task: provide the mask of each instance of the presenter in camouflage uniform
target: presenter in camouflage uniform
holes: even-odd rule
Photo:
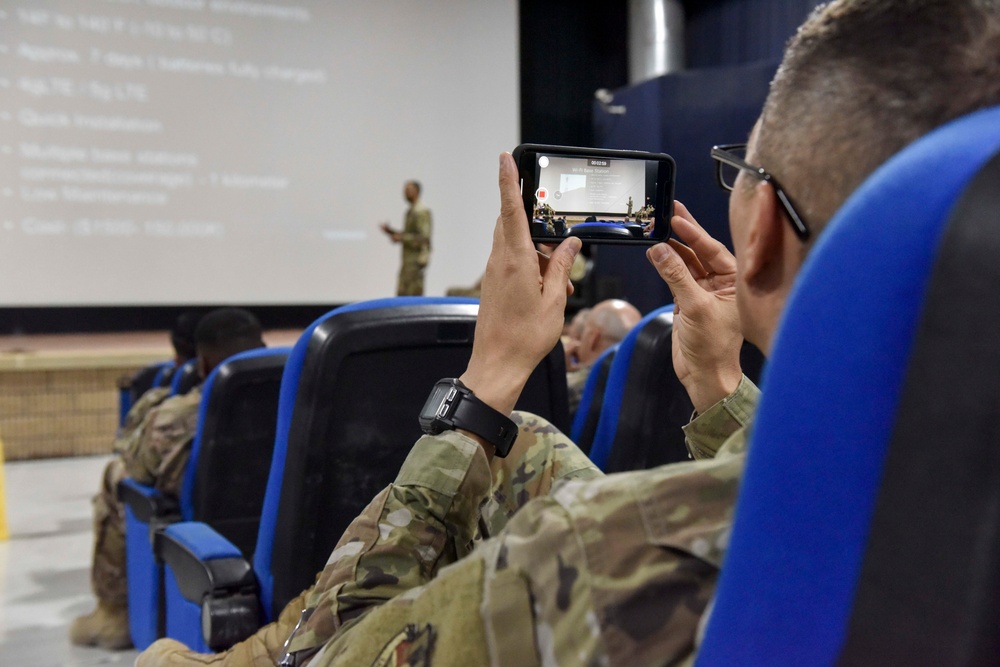
[[[737,256],[709,236],[680,202],[671,221],[677,240],[651,247],[646,256],[674,293],[673,364],[698,413],[685,430],[692,462],[603,477],[551,425],[520,415],[520,434],[509,457],[499,462],[489,441],[461,430],[418,439],[397,477],[347,529],[313,588],[285,608],[280,620],[226,653],[202,657],[169,640],[160,640],[138,659],[137,665],[297,665],[324,666],[475,665],[692,665],[703,615],[712,596],[724,554],[758,392],[740,371],[739,352],[744,337],[769,353],[788,294],[814,240],[844,201],[879,165],[910,142],[951,119],[1000,102],[1000,4],[982,0],[838,0],[816,10],[789,45],[749,144],[730,196],[730,227]],[[500,169],[501,211],[485,276],[473,354],[461,381],[497,412],[509,414],[530,372],[559,339],[571,262],[580,239],[568,238],[544,261],[531,245],[513,160],[503,154]],[[752,164],[776,174],[809,228],[802,239],[770,182]],[[284,656],[279,644],[298,620]]]
[[[105,468],[98,494],[93,498],[95,539],[91,575],[92,588],[97,599],[97,606],[94,611],[75,620],[70,629],[70,637],[73,644],[98,646],[109,649],[123,649],[131,646],[127,615],[127,587],[125,563],[124,508],[116,496],[117,483],[127,476],[169,494],[178,495],[197,425],[197,417],[201,394],[199,386],[186,394],[168,397],[157,405],[153,400],[159,393],[136,407],[147,411],[140,421],[137,411],[114,444],[117,456]],[[224,359],[238,352],[263,346],[260,326],[255,317],[244,310],[228,308],[213,311],[202,318],[195,331],[199,372],[203,378]]]
[[[426,268],[430,259],[432,220],[430,210],[420,201],[421,187],[419,182],[411,180],[404,185],[404,197],[410,205],[406,213],[403,231],[394,230],[386,223],[381,224],[381,228],[393,242],[402,244],[402,261],[397,288],[397,296],[421,296],[424,292],[424,280]]]

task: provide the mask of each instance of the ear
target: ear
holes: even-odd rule
[[[773,187],[763,181],[755,185],[753,195],[750,199],[751,208],[746,233],[746,239],[741,258],[743,280],[754,292],[769,292],[782,288],[785,269],[784,253],[786,232],[793,233],[785,217]]]
[[[592,355],[599,349],[602,336],[601,331],[596,327],[591,326],[586,330],[580,340],[579,346],[587,351]]]

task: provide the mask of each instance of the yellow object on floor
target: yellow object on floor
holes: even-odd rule
[[[5,492],[3,470],[4,459],[3,454],[3,443],[0,439],[0,541],[8,540],[8,529],[6,515]]]

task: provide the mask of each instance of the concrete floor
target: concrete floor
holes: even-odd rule
[[[109,457],[99,456],[8,463],[4,466],[6,507],[10,538],[0,544],[0,665],[83,666],[116,664],[132,665],[137,651],[112,652],[70,646],[67,629],[74,618],[93,609],[95,601],[90,591],[89,578],[92,539],[90,498],[96,491],[102,469]]]

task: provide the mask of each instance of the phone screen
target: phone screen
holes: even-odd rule
[[[644,157],[626,157],[626,152],[538,146],[517,152],[522,176],[522,192],[533,238],[544,241],[574,235],[591,242],[656,243],[669,234],[668,223],[672,213],[673,161],[666,155],[640,154]],[[579,154],[588,150],[594,154]]]

